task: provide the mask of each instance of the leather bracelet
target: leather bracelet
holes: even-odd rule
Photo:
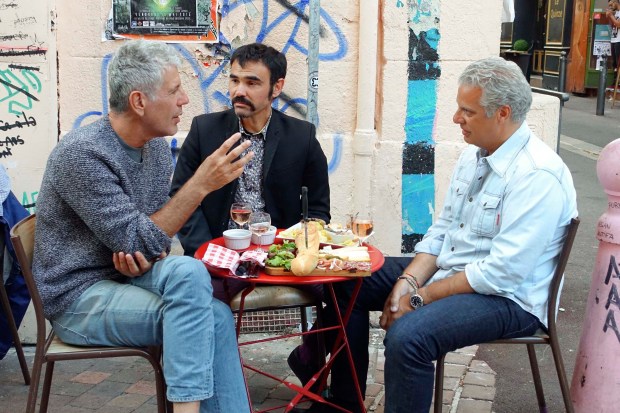
[[[420,284],[416,277],[412,274],[407,272],[404,272],[403,276],[404,275],[411,277],[414,281],[418,289],[420,288]]]
[[[418,290],[417,281],[408,276],[402,275],[398,277],[398,280],[406,280],[411,287],[412,287],[414,291],[412,292],[417,293]]]

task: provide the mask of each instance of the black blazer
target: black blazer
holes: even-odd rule
[[[267,131],[265,146],[263,174],[263,197],[265,201],[265,209],[271,216],[273,225],[279,228],[287,228],[301,220],[301,208],[300,195],[302,186],[308,186],[308,209],[310,217],[319,218],[329,222],[330,218],[330,194],[328,178],[327,160],[315,135],[315,127],[311,123],[288,116],[274,109]],[[179,154],[172,182],[171,196],[192,176],[200,164],[234,133],[239,132],[239,121],[233,109],[221,112],[201,115],[194,118],[189,132]],[[223,231],[228,228],[229,212],[238,184],[236,180],[209,194],[179,232],[178,235],[186,255],[192,256],[198,247],[206,241],[221,236]]]

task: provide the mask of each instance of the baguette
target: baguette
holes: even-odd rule
[[[297,256],[291,262],[291,270],[293,274],[302,276],[310,274],[317,267],[319,256],[319,248],[320,244],[319,235],[318,223],[312,221],[307,223],[307,234],[308,238],[306,244],[306,237],[304,229],[299,233],[295,239],[295,243],[297,248]]]

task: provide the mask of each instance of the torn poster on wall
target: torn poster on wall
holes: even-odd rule
[[[105,38],[109,40],[120,38],[142,38],[150,40],[160,40],[168,42],[191,42],[214,43],[219,41],[219,25],[218,12],[219,0],[114,0]]]

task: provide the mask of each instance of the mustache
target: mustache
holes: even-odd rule
[[[233,97],[232,103],[240,103],[244,104],[248,106],[253,110],[255,110],[253,103],[244,97],[243,96],[239,96],[234,98]]]

